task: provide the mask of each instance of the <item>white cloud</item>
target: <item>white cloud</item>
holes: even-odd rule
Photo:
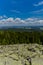
[[[35,20],[32,18],[28,18],[24,21],[29,22]]]
[[[7,17],[6,22],[14,22],[14,18],[10,18],[12,17],[8,18]]]
[[[30,12],[30,14],[43,14],[43,9],[39,9],[41,10],[38,10]]]
[[[38,6],[43,5],[43,1],[40,2],[35,4],[34,5],[34,6]]]
[[[35,26],[39,25],[43,25],[43,19],[35,18],[29,18],[25,20],[27,21],[25,22],[28,22],[28,25],[37,25]]]
[[[3,15],[3,18],[9,18],[5,15]]]
[[[43,11],[43,9],[39,9],[41,10],[33,11],[35,13],[42,13]]]
[[[5,15],[1,16],[0,15],[0,19],[3,19],[8,17]]]
[[[4,18],[2,17],[4,16],[0,16],[0,19]]]
[[[43,20],[39,20],[38,22],[43,24]]]
[[[16,22],[14,23],[23,24],[21,23],[25,24],[25,21],[20,18],[16,18],[14,21]]]
[[[22,25],[27,26],[29,26],[32,25],[30,26],[34,25],[32,26],[39,25],[43,25],[43,19],[33,18],[28,18],[24,20],[20,18],[16,18],[14,19],[13,17],[9,17],[9,18],[4,19],[6,18],[2,19],[0,19],[0,25],[5,26],[24,26]]]
[[[10,10],[10,12],[17,13],[22,13],[20,11],[16,10]]]

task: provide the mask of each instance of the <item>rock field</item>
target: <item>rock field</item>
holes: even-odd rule
[[[13,45],[0,45],[0,65],[43,65],[43,45],[33,44],[17,44]]]

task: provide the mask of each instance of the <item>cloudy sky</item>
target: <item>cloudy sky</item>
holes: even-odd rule
[[[26,26],[33,25],[31,26],[35,25],[33,26],[38,25],[43,25],[43,0],[0,0],[0,26]]]

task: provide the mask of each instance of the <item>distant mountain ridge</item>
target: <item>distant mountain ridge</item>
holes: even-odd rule
[[[43,26],[3,26],[1,27],[0,28],[1,29],[30,29],[39,30],[43,30]]]

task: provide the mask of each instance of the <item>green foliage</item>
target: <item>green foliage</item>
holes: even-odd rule
[[[13,30],[7,30],[3,31],[5,30],[0,30],[0,44],[16,44],[21,43],[25,43],[29,44],[30,43],[34,43],[43,44],[43,32],[38,32],[34,31],[30,32],[16,32]]]

